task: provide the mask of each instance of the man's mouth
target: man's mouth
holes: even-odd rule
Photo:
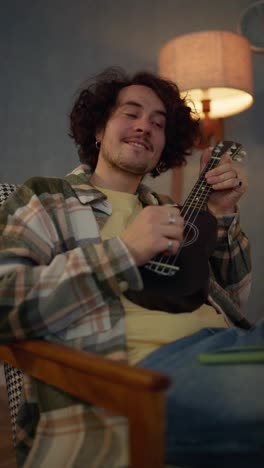
[[[132,139],[130,140],[125,140],[125,143],[129,144],[129,145],[139,149],[149,150],[147,151],[151,150],[150,144],[147,143],[147,142],[140,140],[136,140]]]

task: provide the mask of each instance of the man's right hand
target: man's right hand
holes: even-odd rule
[[[172,205],[164,205],[162,206],[149,206],[145,207],[132,223],[126,228],[120,236],[121,239],[126,245],[134,259],[137,266],[143,265],[149,260],[157,254],[162,252],[166,255],[176,255],[183,237],[184,222],[180,214],[179,209]]]

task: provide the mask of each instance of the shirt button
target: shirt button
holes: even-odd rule
[[[122,292],[124,292],[127,288],[128,290],[128,282],[126,281],[122,281],[119,283],[119,287],[121,291]]]

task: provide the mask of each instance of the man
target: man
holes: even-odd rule
[[[8,199],[1,211],[1,284],[0,297],[1,311],[0,340],[5,342],[34,337],[57,341],[73,347],[98,353],[110,359],[127,360],[131,364],[162,370],[172,376],[173,384],[168,394],[167,411],[166,462],[195,464],[198,455],[211,452],[218,457],[222,454],[258,453],[263,445],[264,410],[257,393],[263,390],[263,377],[255,370],[250,382],[247,366],[231,372],[238,377],[233,380],[227,367],[214,369],[199,365],[197,357],[200,353],[242,343],[263,344],[263,326],[248,331],[250,324],[240,310],[248,294],[251,274],[248,240],[240,228],[237,204],[247,188],[247,181],[228,156],[223,157],[218,167],[207,172],[206,179],[213,189],[207,207],[217,218],[218,241],[210,261],[209,293],[206,303],[192,313],[185,312],[174,314],[140,308],[126,298],[126,291],[143,289],[142,279],[138,268],[159,253],[176,255],[183,239],[184,224],[179,208],[172,204],[161,205],[161,199],[140,182],[147,173],[154,175],[183,163],[198,135],[198,123],[175,85],[148,73],[138,73],[131,77],[119,70],[108,70],[80,93],[71,113],[71,134],[77,145],[82,165],[63,179],[51,178],[34,178],[28,181]],[[78,403],[64,394],[36,381],[25,380],[25,402],[20,411],[18,441],[18,464],[26,466],[63,466],[70,450],[70,467],[95,466],[98,455],[102,466],[122,466],[126,464],[121,453],[122,423],[114,422],[99,410]],[[109,448],[100,445],[110,420],[112,427],[112,438]],[[73,429],[66,441],[54,430],[70,423]],[[201,160],[202,168],[210,156],[210,151],[204,151]],[[236,393],[243,379],[247,379],[247,389]],[[247,406],[243,412],[235,401]]]

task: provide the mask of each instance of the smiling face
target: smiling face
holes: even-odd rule
[[[166,114],[165,106],[156,94],[151,88],[140,85],[131,85],[122,89],[119,93],[116,105],[104,129],[97,132],[96,137],[101,144],[97,168],[101,171],[110,167],[120,171],[142,177],[144,175],[152,171],[156,166],[159,160],[165,145],[165,136]]]

